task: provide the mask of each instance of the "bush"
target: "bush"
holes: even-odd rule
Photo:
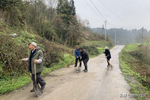
[[[82,48],[86,51],[88,51],[86,52],[90,55],[95,55],[99,54],[98,50],[96,46],[90,45],[92,46],[82,46]]]

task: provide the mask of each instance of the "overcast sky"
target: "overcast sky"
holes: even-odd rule
[[[140,29],[143,27],[149,30],[150,30],[150,0],[74,0],[76,8],[76,11],[77,15],[81,17],[81,19],[85,20],[85,19],[89,20],[90,24],[90,27],[94,28],[98,27],[102,27],[103,23],[104,25],[105,18],[108,22],[106,27],[109,29],[110,28],[116,28],[133,29]],[[94,6],[95,4],[95,8]]]

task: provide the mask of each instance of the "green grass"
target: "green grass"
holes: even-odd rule
[[[0,94],[2,94],[16,89],[21,87],[30,82],[31,79],[30,78],[27,74],[24,74],[24,75],[20,77],[14,78],[7,80],[2,79],[4,80],[0,80]]]
[[[72,55],[68,54],[64,54],[63,57],[63,59],[58,62],[60,63],[55,64],[57,63],[53,63],[50,68],[48,68],[44,67],[44,69],[42,73],[42,76],[44,76],[54,70],[56,70],[60,68],[64,67],[73,60],[74,60],[74,57]]]
[[[147,88],[143,86],[140,82],[142,81],[140,80],[144,78],[138,73],[133,70],[132,67],[134,67],[134,63],[133,64],[132,66],[132,62],[136,62],[139,61],[133,57],[129,54],[129,52],[134,51],[136,51],[138,48],[139,44],[131,44],[126,46],[125,46],[122,51],[119,55],[120,65],[122,72],[125,77],[126,81],[127,80],[131,87],[131,93],[135,95],[139,95],[139,94],[143,95],[147,95],[149,98],[149,91],[147,91]],[[139,100],[146,100],[145,97],[140,96],[136,96],[136,99]],[[135,79],[140,83],[135,83],[134,80],[131,80],[130,77],[135,77]]]
[[[81,44],[80,46],[83,47],[81,46],[85,46],[98,45],[96,46],[100,47],[104,48],[106,46],[110,47],[111,43],[107,41],[102,40],[100,41],[87,41]]]
[[[101,47],[97,47],[99,54],[103,53],[105,50],[105,49]]]
[[[19,77],[11,78],[13,79],[6,77],[8,78],[7,80],[1,79],[0,80],[0,94],[4,94],[4,93],[12,91],[21,87],[31,82],[31,79],[29,75],[25,74]],[[42,76],[44,76],[51,72],[51,71],[61,68],[65,67],[67,64],[71,62],[74,58],[72,55],[69,54],[65,54],[61,56],[63,56],[63,59],[60,60],[59,63],[55,64],[57,63],[54,64],[54,62],[50,68],[48,68],[44,67],[44,69],[42,73]]]

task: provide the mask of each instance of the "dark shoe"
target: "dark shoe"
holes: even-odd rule
[[[44,90],[46,84],[45,82],[45,85],[41,86],[41,90]]]
[[[35,92],[35,90],[33,89],[31,90],[29,91],[31,92]]]
[[[87,70],[82,70],[85,72],[87,72]]]
[[[84,72],[88,72],[86,69]]]

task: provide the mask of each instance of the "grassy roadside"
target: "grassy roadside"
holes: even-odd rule
[[[4,93],[12,91],[17,89],[31,82],[31,79],[29,75],[28,75],[29,73],[23,75],[22,76],[11,79],[9,78],[6,80],[0,80],[0,94],[4,94]],[[51,67],[49,68],[44,67],[44,69],[42,73],[42,76],[44,76],[54,70],[64,67],[74,59],[74,57],[72,55],[68,54],[64,54],[63,57],[63,59],[58,62],[60,63],[55,64],[57,63],[53,63]]]
[[[121,53],[119,55],[120,65],[122,72],[125,77],[125,78],[129,84],[130,84],[131,88],[130,92],[133,94],[128,97],[132,97],[131,96],[136,98],[138,100],[146,100],[150,97],[149,93],[150,95],[150,93],[147,88],[148,87],[143,86],[141,83],[141,81],[145,78],[143,77],[142,77],[140,73],[139,73],[134,69],[137,69],[139,60],[132,56],[131,57],[131,52],[135,52],[138,48],[138,44],[133,44],[125,46]]]
[[[71,52],[71,48],[69,48],[63,45],[55,43],[56,42],[51,42],[43,38],[36,34],[35,35],[36,32],[31,29],[28,29],[28,30],[24,27],[10,27],[6,24],[0,21],[0,48],[1,46],[0,53],[0,94],[3,94],[17,89],[31,82],[31,80],[28,72],[26,71],[28,70],[27,63],[23,63],[19,60],[21,59],[28,56],[29,52],[30,52],[27,47],[27,44],[32,41],[36,42],[38,46],[40,46],[44,52],[44,56],[45,60],[44,63],[45,66],[49,66],[50,64],[50,68],[48,68],[44,67],[44,72],[43,70],[42,76],[44,76],[54,70],[64,67],[69,63],[70,63],[72,59],[74,59],[70,52]],[[13,36],[14,33],[18,35],[17,36]]]
[[[7,76],[7,80],[1,79],[0,80],[0,94],[3,94],[17,89],[20,88],[25,85],[31,82],[31,79],[29,73],[26,73],[19,77],[12,78]],[[60,68],[64,67],[73,60],[73,64],[74,62],[74,56],[73,56],[69,54],[65,54],[63,55],[62,56],[62,60],[59,60],[59,63],[55,64],[57,63],[52,63],[51,67],[50,68],[44,67],[42,74],[42,76],[46,76],[46,75],[54,70],[56,70]],[[103,41],[87,41],[89,42],[88,45],[86,43],[86,47],[91,48],[89,47],[94,47],[95,51],[91,53],[89,53],[90,58],[94,57],[102,53],[103,51],[104,53],[104,49],[105,45],[108,45],[107,41],[105,44]],[[83,49],[85,46],[83,43],[82,45]],[[99,44],[103,44],[104,45],[99,45]],[[93,50],[93,49],[94,48],[90,49]]]

